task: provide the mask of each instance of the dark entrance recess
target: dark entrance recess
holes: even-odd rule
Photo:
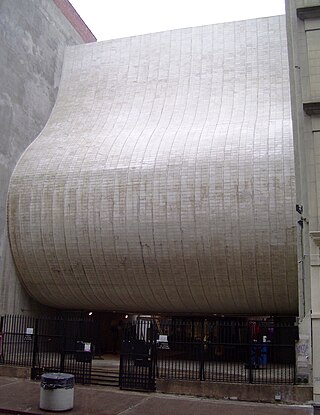
[[[122,328],[123,330],[126,315],[122,313],[113,313],[107,312],[95,311],[92,313],[92,317],[94,326],[93,342],[95,345],[95,356],[100,357],[107,354],[118,354],[120,353],[122,337]]]

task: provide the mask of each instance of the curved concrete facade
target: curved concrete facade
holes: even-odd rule
[[[272,313],[293,314],[297,312],[297,290],[294,169],[290,111],[287,52],[284,16],[172,31],[68,48],[57,102],[45,129],[27,150],[16,167],[11,182],[8,201],[10,239],[15,261],[26,289],[36,300],[53,307],[151,312],[204,313]]]

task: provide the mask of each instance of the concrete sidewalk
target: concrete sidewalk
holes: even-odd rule
[[[75,385],[75,393],[74,408],[70,413],[77,415],[81,414],[110,415],[232,415],[313,415],[313,407],[305,405],[280,405],[253,403],[248,403],[233,401],[219,401],[208,399],[152,393],[143,393],[122,391],[110,388]],[[40,383],[24,379],[0,377],[0,413],[5,414],[53,414],[57,412],[44,412],[38,408],[39,403]]]

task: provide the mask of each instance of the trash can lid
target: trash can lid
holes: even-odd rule
[[[74,385],[74,375],[66,373],[45,373],[41,375],[41,386],[49,386],[54,389],[55,388],[72,388]]]

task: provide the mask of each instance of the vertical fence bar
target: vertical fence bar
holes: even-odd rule
[[[39,358],[38,353],[39,353],[38,340],[38,327],[39,321],[37,318],[35,321],[33,337],[33,341],[32,360],[32,365],[31,376],[34,380],[37,376],[35,369],[37,367],[36,362],[37,362],[37,358]]]
[[[60,353],[60,372],[62,372],[63,373],[65,369],[65,365],[66,349],[66,334],[65,332],[59,342],[60,344],[61,350],[59,351]]]
[[[1,316],[0,321],[0,363],[3,363],[4,361],[4,351],[3,347],[5,339],[4,338],[4,316]]]
[[[252,363],[253,345],[253,341],[251,333],[252,328],[251,327],[251,323],[249,320],[247,327],[247,333],[248,351],[248,357],[249,363],[248,361],[249,371],[249,383],[252,384],[253,382],[253,376]]]
[[[200,354],[199,371],[199,375],[200,381],[201,381],[205,380],[204,371],[204,357],[205,343],[204,324],[204,319],[202,319],[201,322],[201,330],[200,349]]]

